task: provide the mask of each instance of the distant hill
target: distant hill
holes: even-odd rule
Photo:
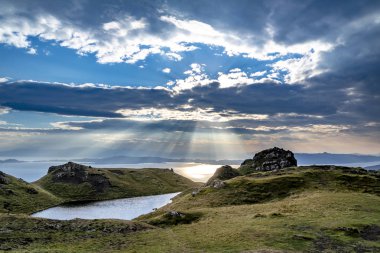
[[[370,155],[348,154],[343,154],[321,153],[296,153],[295,156],[298,162],[298,164],[302,165],[325,164],[332,164],[330,165],[357,163],[363,163],[380,161],[380,156]]]
[[[4,160],[0,160],[0,164],[3,163],[21,163],[25,161],[22,161],[14,159],[6,159]]]
[[[224,165],[232,165],[241,164],[243,161],[243,159],[225,159],[221,160],[209,159],[201,159],[179,158],[148,157],[115,156],[113,157],[97,158],[93,158],[77,159],[76,162],[102,164],[128,164],[151,163],[180,162],[189,162],[209,164]],[[371,155],[349,154],[318,153],[294,153],[299,165],[327,164],[336,165],[342,164],[359,163],[363,163],[380,161],[380,156]]]
[[[142,157],[120,156],[112,156],[114,157],[96,158],[87,158],[74,160],[77,162],[82,163],[106,164],[129,164],[152,163],[157,163],[176,162],[180,163],[184,162],[212,164],[220,165],[221,164],[238,164],[242,162],[239,160],[229,160],[227,159],[223,160],[201,159],[179,158],[174,158],[152,157]]]
[[[47,175],[34,183],[66,201],[76,201],[99,200],[122,198],[179,192],[189,188],[200,185],[168,169],[157,169],[153,168],[139,169],[100,169],[70,162],[63,165],[50,167]]]
[[[365,169],[370,170],[380,170],[380,164],[378,165],[369,166],[365,167]]]

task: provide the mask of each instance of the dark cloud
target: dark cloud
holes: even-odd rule
[[[74,115],[108,117],[123,117],[115,111],[123,109],[160,108],[175,109],[189,102],[196,108],[214,108],[214,111],[222,113],[227,110],[232,110],[238,113],[257,114],[291,113],[325,115],[335,113],[340,101],[332,100],[331,96],[343,95],[339,92],[327,94],[316,94],[316,92],[321,93],[321,91],[306,88],[302,86],[295,86],[272,84],[261,84],[239,87],[220,89],[217,83],[208,86],[196,87],[191,90],[186,90],[179,94],[172,94],[169,90],[155,89],[121,88],[79,87],[64,85],[23,81],[21,82],[7,82],[0,84],[0,105],[18,110],[49,112],[67,115]]]

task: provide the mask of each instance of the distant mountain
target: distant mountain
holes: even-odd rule
[[[215,164],[217,165],[222,164],[239,164],[243,161],[239,160],[222,160],[200,159],[177,158],[150,157],[141,157],[119,156],[112,156],[114,157],[98,158],[89,158],[74,160],[77,162],[87,163],[104,164],[130,164],[151,163],[155,163],[178,162],[192,162],[196,163]]]
[[[3,163],[21,163],[24,161],[20,161],[15,159],[7,159],[3,160],[0,160],[0,164]]]
[[[376,165],[370,166],[365,167],[365,169],[370,170],[380,170],[380,164]]]
[[[362,163],[375,162],[380,161],[380,156],[369,155],[349,154],[343,154],[321,153],[296,153],[295,156],[297,160],[299,165],[303,165],[324,164],[343,164],[358,163]]]

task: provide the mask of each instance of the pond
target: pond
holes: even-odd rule
[[[172,198],[180,193],[175,193],[129,198],[101,201],[77,204],[67,204],[54,207],[32,214],[33,217],[63,220],[69,220],[77,218],[86,219],[117,219],[130,220],[147,213],[152,212],[154,208],[159,208],[171,202]]]

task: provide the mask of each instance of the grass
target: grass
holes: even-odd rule
[[[138,217],[135,222],[143,227],[134,231],[119,229],[131,226],[120,221],[86,221],[80,220],[68,222],[37,219],[24,216],[0,216],[0,245],[6,245],[17,248],[14,252],[312,252],[380,252],[380,206],[379,175],[355,169],[319,167],[291,168],[275,172],[256,173],[227,180],[225,186],[219,189],[208,187],[203,188],[193,198],[190,189],[177,196],[172,203],[152,213]],[[181,215],[168,215],[169,211],[175,211]]]
[[[70,202],[83,201],[104,200],[131,197],[154,195],[178,192],[185,190],[191,187],[199,186],[199,184],[192,181],[167,169],[160,169],[149,168],[145,169],[90,169],[90,173],[97,174],[102,174],[107,177],[111,184],[104,192],[99,192],[90,184],[86,182],[79,184],[53,182],[52,177],[50,173],[34,183],[28,183],[20,179],[18,179],[4,173],[7,183],[5,184],[0,184],[0,213],[24,213],[29,214],[60,204]]]
[[[295,252],[361,252],[354,250],[360,248],[369,252],[375,252],[380,249],[380,240],[366,240],[359,236],[351,236],[338,228],[362,228],[367,225],[380,225],[380,197],[370,194],[360,193],[317,191],[310,191],[277,201],[271,201],[266,203],[190,209],[185,212],[198,213],[203,213],[199,219],[191,223],[150,230],[143,230],[132,233],[105,232],[101,229],[89,232],[82,224],[77,227],[82,227],[81,232],[77,230],[47,230],[24,232],[29,227],[36,226],[36,219],[24,225],[25,220],[19,220],[23,223],[21,233],[0,233],[1,244],[8,243],[10,237],[15,242],[23,242],[19,247],[19,252],[249,252],[264,250]],[[103,221],[103,226],[112,227],[111,221]],[[0,219],[3,228],[4,219]]]
[[[104,192],[98,192],[87,182],[79,184],[61,183],[53,182],[51,173],[45,176],[36,182],[36,184],[57,196],[67,201],[100,200],[120,198],[153,195],[162,194],[182,191],[189,188],[198,186],[199,184],[194,182],[167,169],[160,169],[149,168],[145,169],[89,169],[90,173],[95,174],[102,174],[107,178],[111,184],[110,188],[106,188]]]
[[[7,180],[7,184],[0,184],[0,213],[32,213],[58,204],[63,201],[49,192],[36,185],[30,184],[22,180],[9,175],[4,174]]]

